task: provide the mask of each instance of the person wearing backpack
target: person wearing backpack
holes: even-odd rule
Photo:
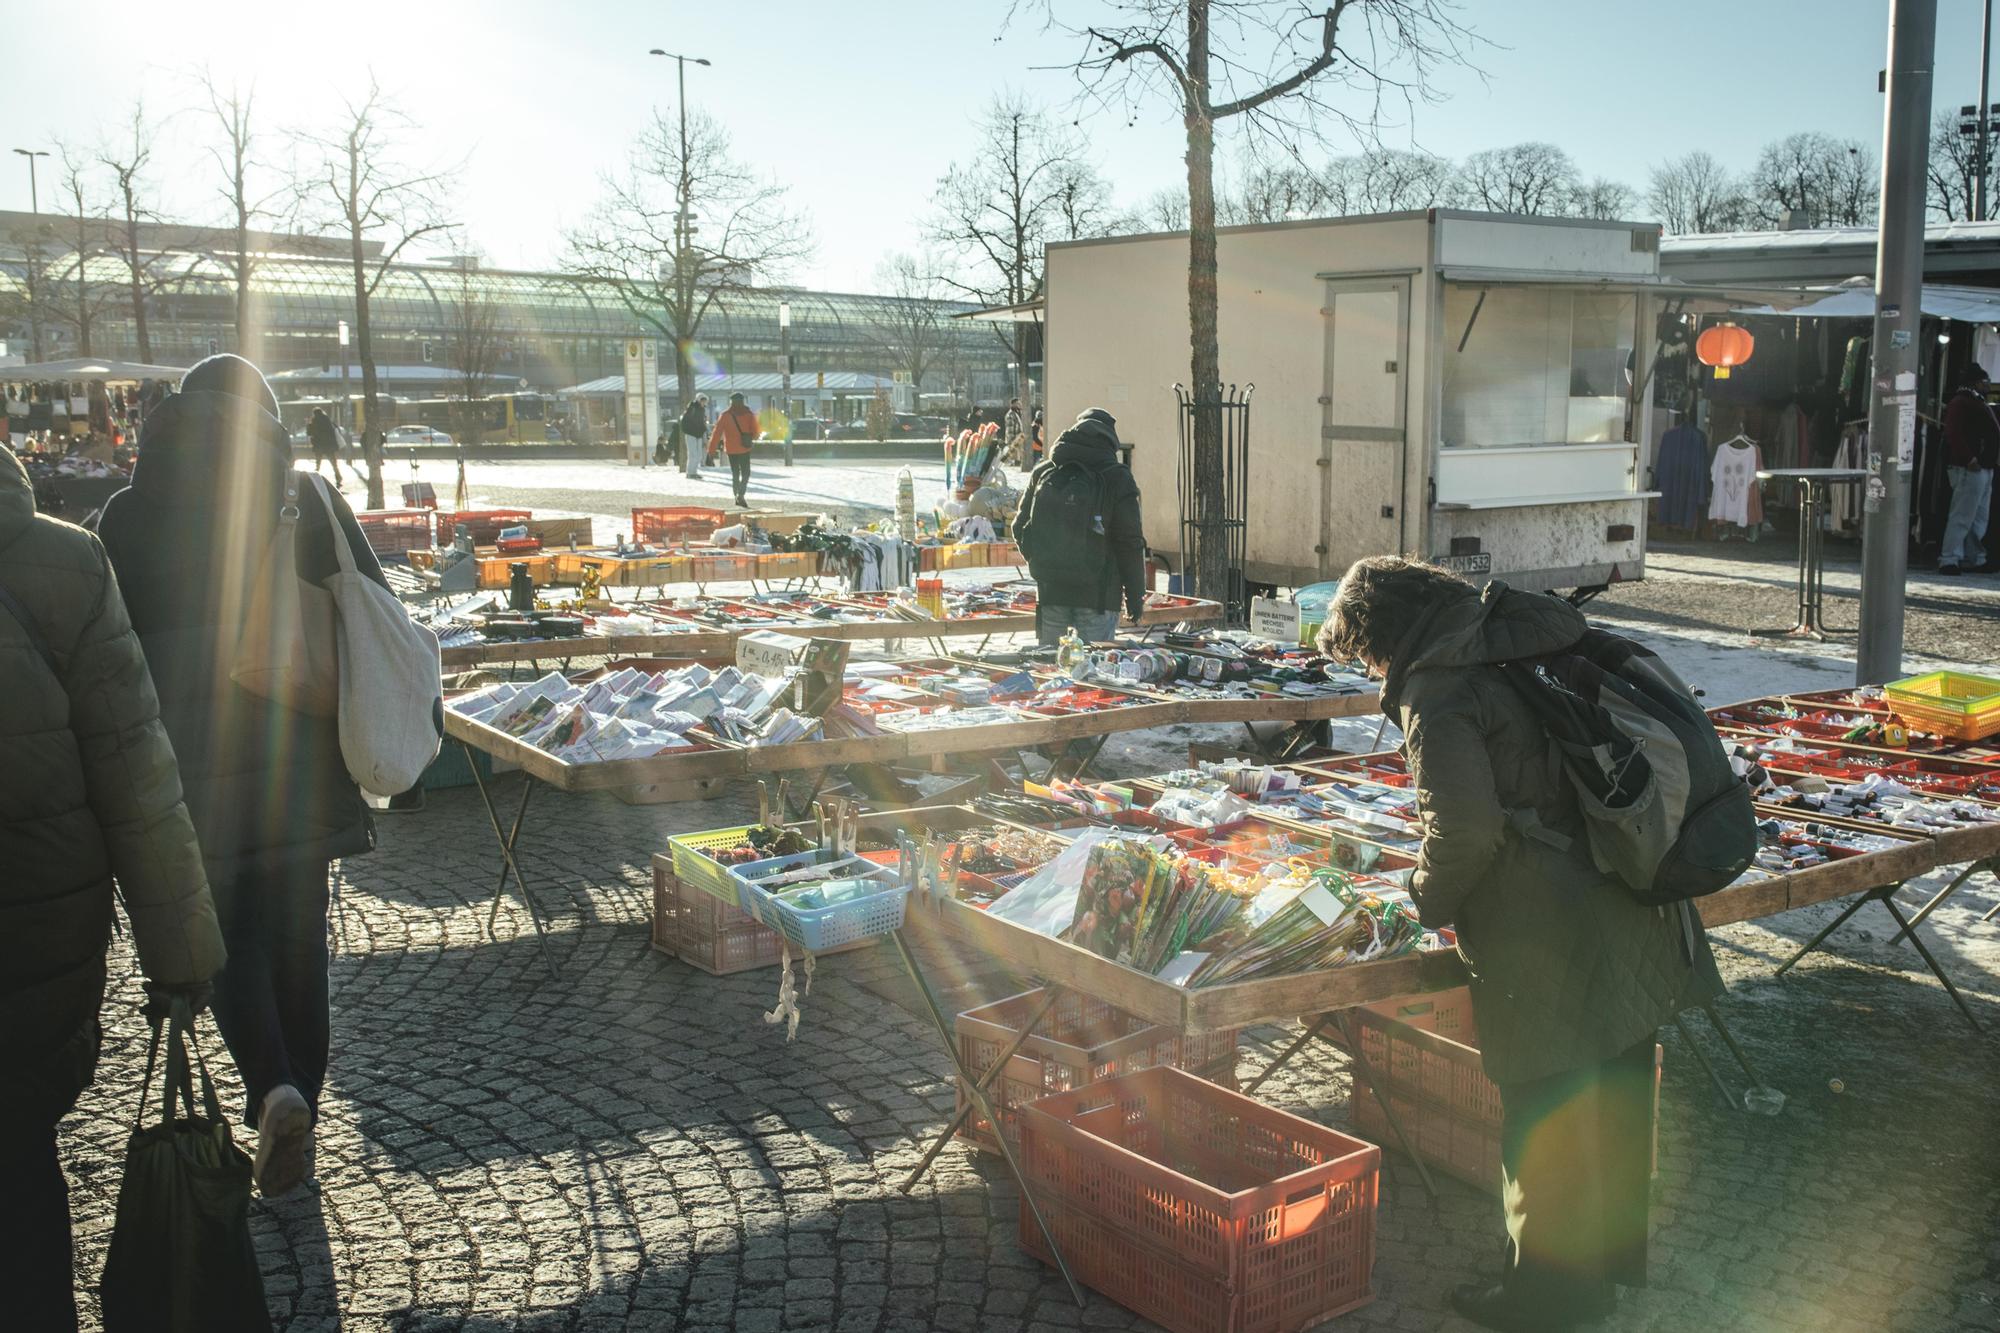
[[[1038,586],[1037,633],[1040,644],[1054,646],[1072,626],[1086,643],[1114,638],[1121,604],[1134,623],[1145,608],[1145,555],[1140,490],[1129,467],[1121,461],[1114,418],[1101,408],[1090,408],[1059,437],[1048,458],[1032,471],[1012,531]]]
[[[1383,710],[1401,729],[1423,837],[1410,888],[1426,928],[1452,927],[1467,971],[1483,1061],[1502,1098],[1501,1154],[1508,1244],[1499,1280],[1461,1287],[1451,1295],[1455,1310],[1476,1323],[1498,1330],[1561,1330],[1611,1313],[1618,1285],[1645,1284],[1655,1032],[1682,1010],[1718,996],[1722,985],[1706,940],[1684,900],[1650,906],[1621,876],[1600,868],[1581,799],[1544,714],[1511,675],[1529,662],[1568,662],[1597,635],[1567,601],[1491,583],[1479,591],[1440,567],[1396,557],[1371,557],[1346,571],[1318,642],[1331,657],[1363,663],[1383,680]],[[1726,868],[1691,889],[1704,893]],[[1734,810],[1727,792],[1716,809]]]
[[[5,1291],[7,1327],[42,1330],[76,1329],[68,1189],[57,1152],[57,1126],[96,1074],[108,944],[115,924],[114,877],[148,989],[188,998],[198,1009],[225,950],[147,665],[102,546],[88,531],[37,513],[30,479],[11,451],[0,448],[0,692],[8,702],[0,711],[0,1063],[7,1091],[0,1101],[0,1291]]]
[[[161,717],[173,744],[230,958],[215,982],[212,1009],[249,1094],[243,1123],[257,1128],[256,1180],[262,1194],[281,1195],[308,1178],[315,1110],[327,1068],[330,1035],[327,939],[331,862],[373,849],[373,826],[343,754],[338,717],[308,714],[252,692],[231,678],[247,610],[285,498],[293,457],[275,397],[256,366],[222,353],[198,364],[146,420],[132,484],[108,501],[99,528],[159,692]],[[323,504],[301,490],[296,519],[297,575],[320,586],[342,568],[333,543],[343,541],[356,572],[386,588],[379,564],[347,505],[333,488],[318,486]]]

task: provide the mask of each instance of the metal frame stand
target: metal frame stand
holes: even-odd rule
[[[1747,1112],[1751,1110],[1747,1097],[1748,1090],[1767,1086],[1753,1067],[1710,1001],[1700,1006],[1711,1026],[1720,1037],[1747,1079],[1746,1095],[1741,1098],[1731,1092],[1710,1060],[1695,1041],[1684,1020],[1684,1014],[1676,1014],[1673,1021],[1684,1043],[1693,1053],[1726,1103],[1735,1109]]]
[[[1799,501],[1798,609],[1797,622],[1790,628],[1752,630],[1753,637],[1825,641],[1831,631],[1823,623],[1823,537],[1818,518],[1824,505],[1827,482],[1822,478],[1794,477],[1800,488]],[[1830,484],[1852,484],[1842,481]]]
[[[1892,896],[1905,885],[1899,883],[1869,890],[1855,899],[1809,941],[1776,969],[1776,975],[1783,975],[1808,954],[1819,948],[1828,937],[1871,900],[1880,902],[1902,929],[1901,938],[1906,936],[1917,951],[1925,965],[1938,980],[1970,1026],[1977,1032],[1984,1031],[1963,998],[1921,940],[1913,932],[1913,923],[1902,915]]]
[[[1892,946],[1914,937],[1912,932],[1976,873],[1983,870],[2000,880],[2000,856],[1970,863],[1945,887],[1924,904],[1910,919],[1908,925],[1889,941]],[[1996,906],[1985,914],[1981,920],[1989,920],[2000,908]]]
[[[965,1068],[951,1027],[901,929],[890,933],[901,959],[921,997],[928,1017],[956,1072],[968,1089],[971,1105],[960,1110],[927,1150],[921,1161],[899,1188],[906,1195],[925,1173],[975,1105],[991,1126],[1007,1165],[1045,1238],[1051,1255],[1080,1308],[1087,1302],[1082,1288],[1069,1269],[1058,1242],[1031,1187],[987,1089],[1057,998],[1060,991],[1051,984],[1043,1004],[1014,1036],[1003,1053],[984,1074],[974,1076]],[[923,910],[913,902],[910,910]]]
[[[521,800],[510,829],[504,830],[487,783],[478,765],[478,755],[471,746],[461,743],[501,852],[502,865],[491,903],[487,927],[489,937],[496,939],[497,913],[505,895],[510,873],[519,886],[521,898],[531,917],[541,956],[552,978],[560,974],[548,946],[546,929],[539,907],[515,858],[515,849],[529,803],[537,782],[532,775],[522,773],[523,786]]]

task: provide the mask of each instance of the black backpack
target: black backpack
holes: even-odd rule
[[[1015,540],[1033,567],[1073,574],[1110,568],[1110,544],[1103,513],[1105,470],[1094,471],[1073,460],[1045,463],[1032,474],[1014,529]]]
[[[1735,881],[1755,859],[1758,837],[1750,787],[1733,770],[1724,747],[1692,691],[1654,653],[1627,639],[1592,627],[1569,652],[1501,664],[1501,672],[1548,731],[1583,814],[1593,858],[1599,869],[1617,876],[1640,903],[1659,907],[1712,893]]]

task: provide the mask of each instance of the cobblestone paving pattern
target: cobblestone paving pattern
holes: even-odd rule
[[[434,793],[427,812],[382,820],[380,850],[338,868],[333,1065],[320,1136],[320,1189],[252,1208],[272,1311],[292,1333],[389,1330],[1034,1330],[1149,1327],[1100,1297],[1079,1311],[1058,1279],[1015,1246],[1016,1190],[1001,1167],[953,1146],[908,1198],[894,1187],[954,1106],[949,1070],[888,947],[823,961],[795,1045],[758,1019],[776,989],[772,970],[718,980],[648,950],[649,857],[669,833],[746,819],[745,799],[636,809],[603,797],[538,796],[521,858],[550,911],[559,978],[550,980],[517,897],[503,905],[495,941],[484,930],[496,852],[484,811],[471,789]],[[1676,1034],[1668,1032],[1655,1230],[1656,1285],[1625,1300],[1609,1330],[1990,1330],[2000,1327],[2000,1090],[1993,1037],[1976,1038],[1871,907],[1785,980],[1772,966],[1829,916],[1825,908],[1717,932],[1734,1030],[1788,1103],[1775,1119],[1727,1111]],[[1445,1179],[1430,1202],[1406,1163],[1386,1157],[1373,1302],[1341,1322],[1355,1328],[1458,1329],[1443,1294],[1488,1266],[1501,1231],[1494,1198]],[[94,1295],[145,1050],[128,947],[118,944],[100,1078],[64,1131],[63,1156],[73,1184],[86,1327],[97,1327]],[[1976,920],[2000,895],[1983,880],[1936,916],[1926,934],[1991,1031],[2000,1031],[2000,930]],[[1260,1094],[1277,1104],[1339,1125],[1347,1119],[1349,1077],[1336,1056],[1307,1057]],[[1009,978],[934,958],[952,1011],[1008,991]],[[1252,1032],[1239,1065],[1247,1080],[1291,1034],[1272,1027]],[[508,810],[519,778],[501,779],[497,796]]]

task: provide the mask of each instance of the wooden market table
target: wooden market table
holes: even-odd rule
[[[1131,705],[1056,716],[1021,715],[1002,722],[760,746],[718,740],[649,757],[588,763],[571,763],[446,706],[444,712],[446,737],[462,745],[500,850],[501,863],[487,926],[491,933],[510,878],[518,883],[548,962],[544,924],[514,855],[536,784],[567,793],[605,792],[630,804],[655,804],[712,798],[730,779],[826,769],[861,763],[875,764],[1059,744],[1186,722],[1198,710],[1205,721],[1237,720],[1224,705],[1236,705],[1240,716],[1273,721],[1273,705],[1291,704],[1288,720],[1371,714],[1379,710],[1379,695],[1370,692],[1305,699],[1172,700],[1136,695]],[[517,766],[523,775],[522,796],[511,825],[504,825],[474,751]]]
[[[945,619],[889,617],[839,621],[800,615],[757,626],[709,627],[690,621],[685,631],[651,634],[587,634],[571,638],[523,640],[463,645],[441,649],[441,664],[448,669],[614,655],[648,655],[717,657],[733,655],[737,640],[746,634],[768,630],[805,637],[857,641],[929,640],[942,651],[941,639],[1036,633],[1036,616],[1029,612]],[[1146,631],[1183,623],[1212,624],[1225,614],[1221,603],[1198,599],[1179,599],[1173,604],[1149,608],[1137,624]],[[661,615],[673,615],[671,609],[661,608]]]

